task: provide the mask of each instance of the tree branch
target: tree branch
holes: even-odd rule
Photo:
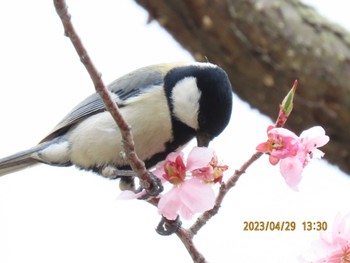
[[[142,160],[138,158],[136,153],[131,129],[121,114],[117,105],[113,100],[110,94],[102,80],[100,72],[96,69],[76,31],[71,21],[71,17],[68,10],[65,0],[54,0],[56,11],[62,22],[65,31],[65,35],[69,37],[79,57],[89,74],[94,84],[96,92],[101,96],[106,108],[111,114],[121,132],[123,140],[123,145],[126,157],[131,167],[140,181],[141,187],[145,189],[153,194],[154,191],[158,192],[159,186],[155,181],[153,176],[148,172]]]
[[[205,263],[207,262],[203,255],[201,254],[195,246],[193,242],[193,233],[183,228],[180,228],[176,233],[179,238],[182,242],[186,248],[188,252],[192,258],[193,262],[198,263]]]

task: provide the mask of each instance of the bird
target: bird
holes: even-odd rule
[[[232,87],[227,74],[220,66],[207,62],[180,62],[151,65],[133,71],[115,80],[107,86],[112,98],[118,106],[122,115],[131,127],[135,145],[135,150],[139,158],[143,160],[147,169],[153,167],[160,161],[164,160],[169,153],[183,148],[191,139],[196,138],[198,146],[205,147],[226,128],[230,120],[232,109]],[[0,176],[15,172],[36,164],[42,163],[54,166],[70,166],[74,165],[80,169],[92,171],[106,177],[113,177],[107,172],[111,168],[121,171],[127,171],[131,169],[123,153],[123,147],[121,133],[111,115],[106,109],[100,96],[95,92],[76,106],[59,122],[53,130],[34,147],[0,159]]]

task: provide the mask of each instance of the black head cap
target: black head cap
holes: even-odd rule
[[[192,134],[197,137],[198,146],[207,146],[212,139],[220,134],[226,127],[230,120],[232,109],[232,88],[226,72],[218,66],[208,63],[194,63],[189,65],[174,68],[167,77],[165,83],[166,88],[167,89],[171,98],[170,90],[181,80],[188,78],[195,78],[196,85],[200,94],[198,104],[197,120],[198,124]]]
[[[207,146],[212,139],[220,134],[225,129],[229,122],[232,110],[232,88],[226,72],[219,67],[209,64],[207,67],[205,63],[204,66],[198,67],[198,69],[195,73],[197,80],[197,85],[201,92],[200,104],[198,118],[199,128],[197,131],[197,137],[198,145],[203,146]]]

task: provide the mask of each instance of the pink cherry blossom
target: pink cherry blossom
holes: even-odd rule
[[[176,185],[181,183],[184,181],[186,174],[186,169],[182,156],[178,155],[175,159],[175,161],[166,161],[164,165],[164,169],[165,173],[163,175],[164,179]]]
[[[281,160],[280,163],[280,172],[288,186],[297,192],[298,188],[297,187],[301,180],[302,179],[303,165],[299,158],[299,153],[298,156],[286,158]]]
[[[170,153],[165,160],[157,164],[153,173],[164,183],[168,182],[172,184],[172,188],[167,192],[158,196],[159,200],[158,205],[158,212],[170,220],[175,220],[178,214],[185,219],[190,219],[196,213],[202,213],[214,207],[215,203],[215,195],[211,185],[218,182],[221,183],[223,172],[227,170],[229,166],[223,165],[219,165],[215,152],[211,149],[203,147],[194,147],[189,154],[186,161],[182,152],[177,152]],[[138,193],[130,191],[123,191],[118,198],[124,200],[133,199],[141,197],[145,194],[144,190]]]
[[[220,183],[222,182],[223,172],[227,170],[228,169],[228,165],[219,165],[217,157],[215,153],[213,151],[209,157],[211,158],[207,166],[198,167],[190,166],[190,168],[192,175],[199,178],[205,182],[208,183]],[[206,158],[206,161],[210,159]]]
[[[292,189],[297,190],[297,186],[302,179],[301,175],[303,170],[313,157],[320,158],[324,156],[324,153],[317,148],[325,145],[329,141],[329,137],[325,135],[325,131],[321,126],[316,126],[302,132],[299,138],[300,146],[296,156],[286,158],[280,161],[280,171],[286,182]]]
[[[306,262],[321,263],[335,263],[350,262],[350,214],[343,216],[339,213],[336,217],[333,224],[333,228],[331,233],[327,232],[320,232],[320,239],[312,244],[313,250],[313,260],[309,260]],[[305,262],[304,258],[301,260]]]
[[[325,145],[329,141],[329,137],[325,135],[325,131],[322,127],[318,126],[313,127],[301,133],[299,137],[289,130],[282,128],[274,128],[273,126],[269,126],[267,131],[268,137],[268,141],[260,144],[256,147],[257,151],[269,154],[269,162],[274,165],[280,162],[280,171],[286,182],[292,189],[297,190],[297,186],[300,182],[302,178],[301,175],[305,167],[313,157],[321,158],[325,154],[317,148]]]
[[[141,191],[136,193],[130,190],[125,190],[120,193],[120,195],[116,198],[119,200],[129,200],[133,199],[140,198],[146,194],[146,191],[144,190]]]
[[[214,207],[215,201],[215,195],[213,190],[211,186],[202,181],[198,178],[194,177],[185,181],[181,184],[175,186],[167,193],[161,196],[158,205],[158,209],[161,214],[165,217],[170,220],[175,220],[178,213],[185,219],[189,219],[196,213],[200,213],[206,211]]]
[[[269,162],[274,165],[278,163],[280,159],[296,155],[299,149],[299,139],[297,135],[287,129],[283,128],[276,128],[273,126],[269,126],[267,130],[268,140],[269,141],[259,144],[256,148],[257,151],[270,154]]]
[[[178,213],[184,218],[187,219],[191,218],[193,214],[203,212],[212,208],[215,203],[215,195],[213,190],[209,183],[219,181],[218,178],[222,176],[222,172],[228,167],[224,166],[218,166],[216,155],[212,149],[201,147],[194,147],[188,156],[186,164],[183,158],[183,155],[179,153],[171,153],[162,164],[158,165],[154,174],[161,176],[167,181],[173,184],[172,190],[160,196],[158,207],[159,213],[170,220],[175,220]]]
[[[215,155],[215,153],[213,149],[202,147],[194,147],[189,154],[187,160],[187,170],[191,171],[208,166],[212,159]]]
[[[329,141],[329,136],[325,136],[325,131],[322,127],[318,126],[316,126],[302,132],[300,136],[301,146],[302,144],[302,149],[306,156],[306,158],[304,161],[304,165],[306,165],[308,161],[314,157],[318,158],[322,158],[325,154],[317,148],[321,147],[328,143]]]

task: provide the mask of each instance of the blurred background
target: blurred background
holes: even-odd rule
[[[141,201],[126,201],[116,200],[119,194],[118,183],[72,167],[61,168],[40,165],[0,178],[0,263],[37,262],[191,262],[191,258],[176,236],[164,237],[158,235],[154,230],[160,219],[155,208]],[[337,168],[323,160],[313,160],[304,171],[298,193],[287,187],[277,167],[272,167],[268,162],[267,156],[263,156],[246,172],[227,196],[219,213],[203,228],[195,239],[198,249],[203,252],[209,262],[297,262],[297,256],[308,250],[312,241],[319,238],[318,231],[304,231],[301,224],[305,221],[326,221],[330,227],[338,211],[349,212],[350,178]],[[51,1],[32,1],[17,0],[1,2],[0,17],[0,30],[2,34],[0,45],[0,157],[34,146],[79,102],[94,91],[91,80],[78,58],[70,42],[63,34],[63,28]],[[103,75],[106,84],[136,68],[157,63],[195,59],[155,22],[147,23],[148,17],[147,12],[131,0],[113,1],[109,0],[93,1],[76,0],[67,2],[75,26],[96,66]],[[254,153],[256,145],[266,140],[266,128],[273,121],[235,96],[232,118],[228,128],[211,143],[221,161],[230,166],[229,176]],[[332,21],[349,30],[350,24],[348,13],[350,4],[345,1],[304,1]],[[298,226],[294,232],[283,231],[249,232],[243,231],[244,221],[293,221]],[[278,104],[270,106],[278,114]],[[235,77],[231,76],[232,85],[235,90]],[[184,222],[185,226],[192,222]]]

